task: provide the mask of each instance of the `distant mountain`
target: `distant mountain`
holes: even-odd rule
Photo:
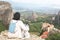
[[[22,11],[35,11],[45,13],[56,14],[59,10],[60,12],[60,9],[49,7],[37,7],[35,4],[34,7],[32,3],[32,5],[30,4],[18,4],[14,3],[16,4],[12,4],[12,8],[17,11],[21,12]]]
[[[35,11],[45,13],[56,14],[59,10],[60,12],[60,9],[50,8],[45,7],[37,8],[34,9],[34,8],[29,9],[29,8],[17,7],[16,7],[12,9],[17,10],[21,12],[22,11]]]

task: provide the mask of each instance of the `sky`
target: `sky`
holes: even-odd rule
[[[47,7],[52,8],[56,8],[60,9],[60,0],[0,0],[3,1],[7,1],[11,3],[12,5],[15,4],[19,5],[20,4],[24,4],[19,6],[31,7]],[[24,5],[25,4],[27,5]]]

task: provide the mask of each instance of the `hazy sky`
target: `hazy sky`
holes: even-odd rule
[[[32,6],[36,5],[34,6],[41,7],[48,7],[55,8],[59,8],[60,10],[60,0],[4,0],[2,1],[7,1],[12,3],[13,5],[13,3],[18,4],[27,4]]]

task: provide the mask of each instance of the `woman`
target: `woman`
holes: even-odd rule
[[[11,28],[14,29],[14,32],[11,33],[10,31],[8,32],[8,36],[9,38],[12,38],[12,37],[23,38],[25,36],[23,35],[22,31],[25,31],[27,30],[24,24],[20,19],[20,13],[19,12],[17,12],[14,14],[13,19],[11,20],[10,25],[11,23],[16,23],[16,26],[15,29],[14,28]],[[13,27],[13,26],[12,26]],[[10,30],[10,29],[9,30]]]

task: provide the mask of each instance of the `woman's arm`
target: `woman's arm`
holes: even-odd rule
[[[27,30],[26,27],[22,21],[21,22],[20,20],[19,25],[22,30]]]

